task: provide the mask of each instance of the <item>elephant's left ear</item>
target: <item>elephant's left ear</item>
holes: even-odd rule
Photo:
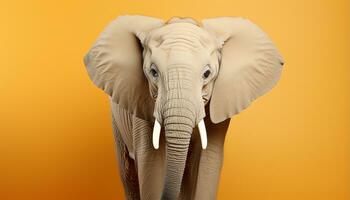
[[[219,40],[224,42],[221,52],[222,53],[219,73],[214,85],[213,91],[210,104],[210,117],[213,123],[218,123],[237,114],[249,106],[254,100],[268,91],[276,84],[279,79],[284,61],[282,57],[268,36],[257,26],[246,19],[230,17],[223,17],[202,20],[203,28],[215,34]]]

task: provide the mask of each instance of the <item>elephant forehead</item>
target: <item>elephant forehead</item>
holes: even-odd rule
[[[149,45],[155,47],[161,48],[165,50],[176,49],[188,49],[194,51],[200,51],[204,49],[211,50],[215,49],[216,45],[216,41],[214,37],[205,30],[193,24],[189,23],[175,23],[173,24],[169,24],[162,27],[154,31],[150,34],[149,41]]]

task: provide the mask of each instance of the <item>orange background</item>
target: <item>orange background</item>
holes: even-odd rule
[[[332,0],[306,1],[302,0],[272,0],[256,1],[250,0],[174,1],[156,0],[104,1],[69,0],[55,1],[16,1],[3,2],[0,9],[0,58],[0,200],[42,200],[103,200],[122,199],[123,191],[117,168],[108,100],[106,95],[93,86],[88,77],[82,62],[84,55],[105,25],[117,16],[124,14],[145,14],[167,19],[172,16],[188,16],[198,19],[217,16],[242,16],[250,19],[264,29],[272,38],[285,58],[286,62],[282,78],[277,87],[254,103],[251,107],[232,120],[225,146],[225,157],[218,199],[253,200],[350,200],[350,124],[350,97],[349,38],[350,1]]]

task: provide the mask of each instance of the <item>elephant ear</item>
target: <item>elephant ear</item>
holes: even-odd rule
[[[116,103],[121,107],[143,119],[153,121],[153,101],[149,94],[148,83],[143,73],[142,58],[142,45],[140,42],[148,31],[163,25],[163,21],[155,18],[143,16],[121,16],[110,23],[100,35],[85,57],[84,62],[89,76],[95,85],[109,95],[112,101]]]
[[[221,51],[221,58],[219,74],[215,82],[210,103],[210,117],[213,123],[218,123],[237,114],[249,106],[251,102],[271,89],[276,84],[279,79],[284,61],[282,57],[268,36],[257,26],[246,19],[231,17],[223,17],[219,18],[206,19],[202,21],[203,28],[215,34],[223,44]]]

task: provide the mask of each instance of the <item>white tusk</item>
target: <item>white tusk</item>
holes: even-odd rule
[[[198,127],[201,140],[202,148],[202,149],[206,149],[207,145],[207,134],[204,121],[203,119],[198,123]]]
[[[159,148],[159,142],[160,136],[161,126],[159,122],[158,122],[156,118],[154,125],[153,132],[152,140],[154,148],[157,149]]]

